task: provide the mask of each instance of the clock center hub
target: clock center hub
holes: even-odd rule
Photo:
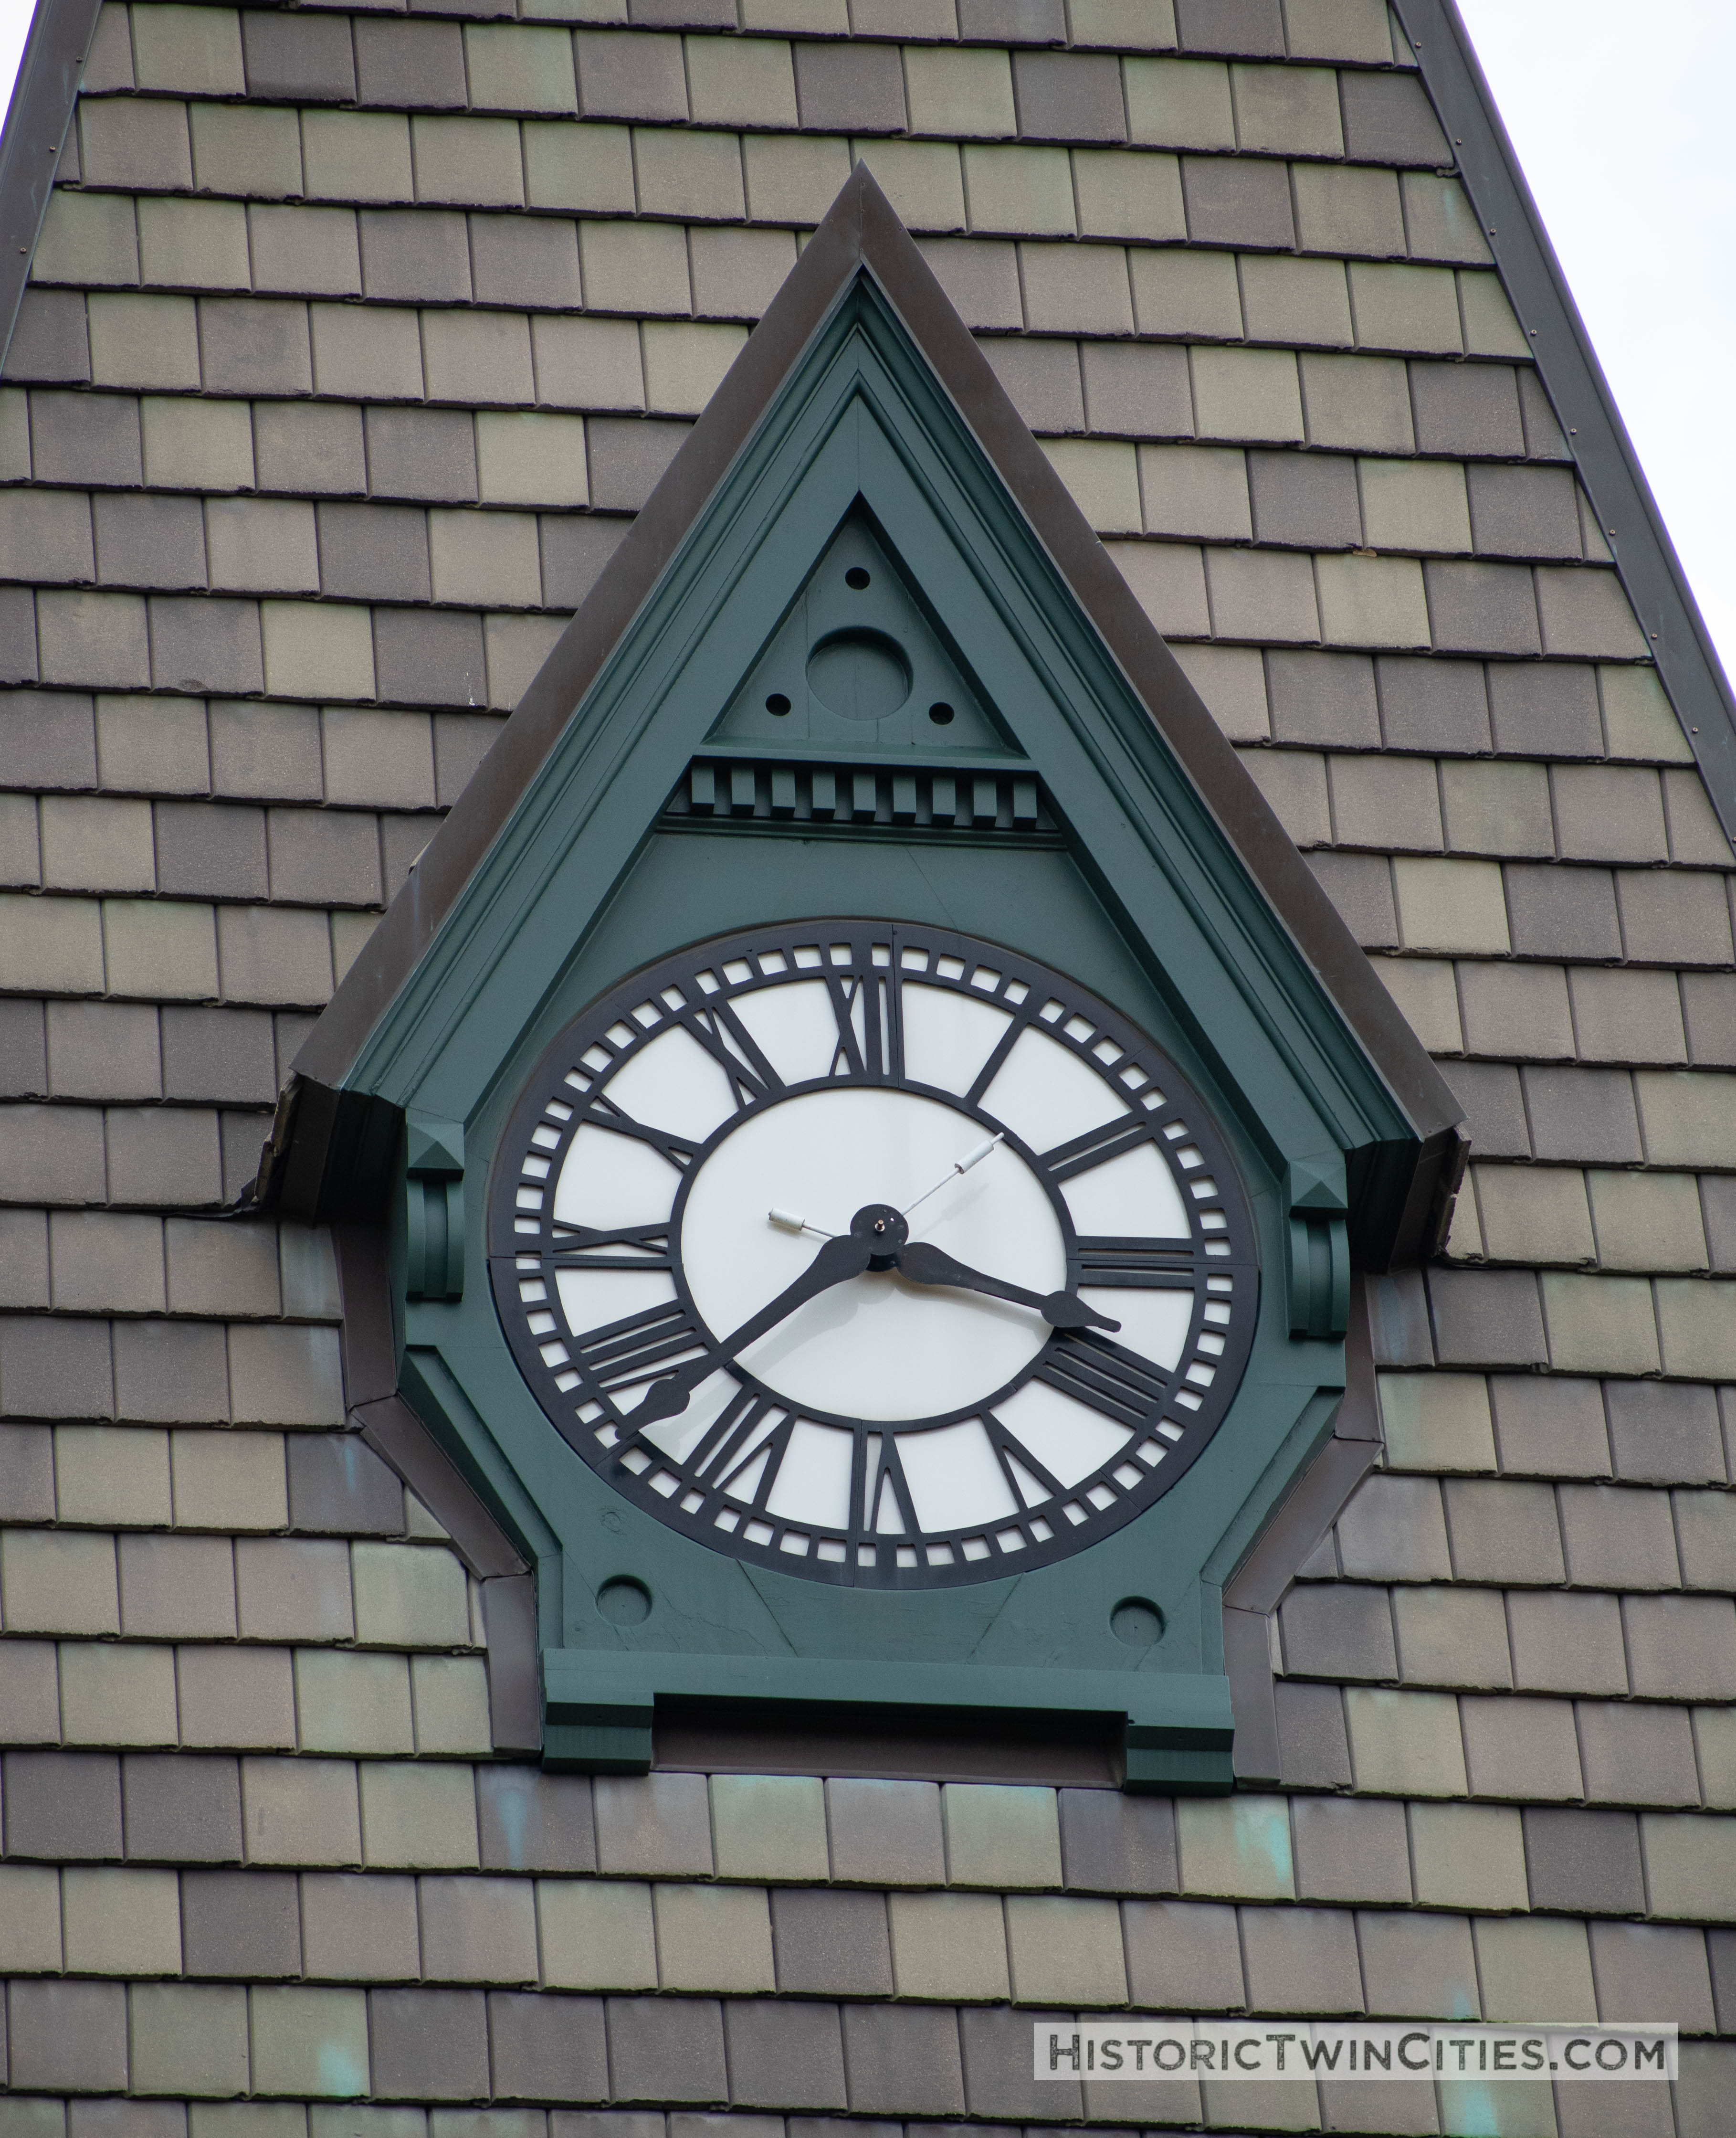
[[[909,1228],[902,1213],[890,1204],[867,1204],[856,1213],[850,1227],[852,1237],[870,1240],[875,1251],[869,1266],[871,1271],[884,1272],[895,1267],[897,1252],[909,1238]]]
[[[1025,1369],[1047,1343],[1051,1331],[1039,1313],[978,1294],[909,1282],[892,1264],[911,1234],[972,1267],[1044,1296],[1064,1286],[1068,1267],[1061,1223],[1042,1181],[1009,1146],[960,1175],[953,1170],[986,1135],[980,1118],[939,1100],[895,1087],[852,1086],[809,1091],[754,1110],[714,1145],[690,1179],[680,1223],[680,1264],[699,1317],[721,1341],[808,1271],[823,1242],[768,1223],[770,1208],[800,1212],[816,1228],[873,1242],[870,1269],[811,1298],[739,1355],[739,1365],[793,1408],[891,1423],[948,1415],[987,1399]],[[923,1197],[907,1222],[900,1211]]]

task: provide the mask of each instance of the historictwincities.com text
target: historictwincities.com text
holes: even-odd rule
[[[1472,2023],[1379,2023],[1303,2021],[1290,2023],[1141,2017],[1109,2022],[1033,2023],[1034,2074],[1037,2080],[1112,2082],[1191,2077],[1282,2081],[1329,2077],[1339,2081],[1415,2078],[1664,2082],[1678,2076],[1677,2028],[1675,2025],[1499,2026]]]

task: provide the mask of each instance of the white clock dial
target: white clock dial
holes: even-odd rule
[[[780,1292],[812,1262],[817,1242],[766,1221],[773,1206],[805,1214],[826,1229],[843,1232],[858,1208],[885,1202],[902,1209],[984,1139],[982,1125],[954,1106],[895,1087],[812,1091],[767,1108],[722,1141],[695,1170],[680,1228],[680,1255],[695,1307],[708,1328],[727,1335]],[[907,1282],[895,1272],[872,1272],[810,1301],[741,1355],[739,1361],[778,1395],[800,1408],[837,1410],[843,1391],[857,1416],[878,1422],[906,1422],[985,1400],[1034,1359],[1051,1334],[1041,1317],[1017,1306]],[[1020,1158],[998,1150],[912,1213],[912,1230],[968,1263],[1042,1294],[1063,1287],[1067,1272],[1062,1228],[1042,1183]]]
[[[555,1426],[595,1471],[662,1520],[711,1545],[830,1581],[895,1587],[1002,1575],[1081,1547],[1138,1514],[1183,1472],[1222,1419],[1246,1360],[1258,1291],[1251,1223],[1228,1158],[1174,1067],[1125,1023],[1065,979],[1002,949],[942,931],[836,920],[788,925],[695,948],[624,986],[573,1026],[546,1059],[517,1110],[495,1175],[490,1247],[497,1305],[519,1364]]]

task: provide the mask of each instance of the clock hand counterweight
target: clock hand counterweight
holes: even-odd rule
[[[946,1174],[904,1209],[901,1214],[908,1218],[909,1213],[949,1184],[956,1176],[961,1176],[991,1155],[1006,1135],[1003,1130],[968,1152],[963,1159],[955,1162]]]
[[[933,1243],[909,1242],[897,1251],[895,1267],[909,1280],[920,1285],[950,1286],[973,1291],[1033,1309],[1055,1328],[1075,1329],[1093,1326],[1113,1332],[1119,1330],[1120,1323],[1090,1308],[1075,1294],[1062,1291],[1043,1296],[986,1275],[961,1263]]]
[[[767,1212],[768,1222],[781,1229],[797,1234],[809,1233],[823,1238],[832,1238],[838,1236],[811,1223],[798,1213],[775,1205]]]

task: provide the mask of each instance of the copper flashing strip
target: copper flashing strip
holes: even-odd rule
[[[1629,598],[1727,836],[1736,843],[1736,700],[1562,270],[1455,0],[1392,0],[1516,314],[1537,359],[1538,374],[1553,403]]]
[[[535,1580],[520,1554],[409,1403],[398,1394],[383,1228],[342,1225],[332,1228],[339,1283],[341,1364],[348,1423],[447,1530],[458,1559],[481,1587],[492,1743],[496,1752],[535,1754],[541,1744]]]
[[[74,110],[79,85],[100,11],[101,0],[38,0],[0,139],[0,364],[9,348],[54,180]]]
[[[529,1572],[491,1577],[480,1584],[486,1647],[491,1741],[496,1752],[536,1755],[541,1747],[541,1705],[534,1576]]]
[[[1304,1471],[1223,1592],[1223,1641],[1235,1721],[1234,1768],[1239,1787],[1280,1786],[1281,1764],[1276,1708],[1277,1611],[1300,1569],[1382,1454],[1382,1438],[1366,1281],[1360,1272],[1354,1274],[1346,1347],[1346,1388],[1332,1435]]]
[[[347,1416],[352,1427],[416,1493],[445,1528],[470,1572],[480,1580],[525,1573],[525,1561],[407,1400],[397,1393],[384,1229],[377,1227],[339,1226],[333,1228],[343,1317],[340,1340]]]

